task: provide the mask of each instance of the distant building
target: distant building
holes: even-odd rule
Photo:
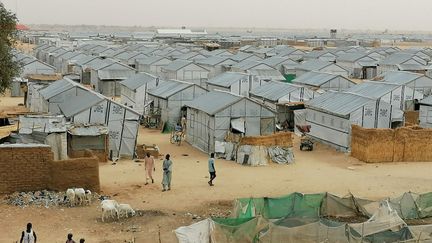
[[[337,30],[335,29],[331,29],[330,32],[330,38],[332,39],[336,39],[337,37]]]
[[[223,142],[228,132],[231,131],[242,133],[247,136],[256,136],[273,134],[275,130],[275,114],[268,108],[246,97],[238,96],[228,92],[218,91],[212,91],[193,100],[186,103],[187,109],[187,131],[186,141],[195,147],[205,152],[215,152],[215,146],[216,142]]]

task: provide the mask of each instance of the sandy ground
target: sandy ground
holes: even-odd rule
[[[101,194],[111,196],[121,203],[129,203],[134,208],[143,212],[143,216],[112,222],[101,223],[98,203],[94,202],[91,206],[72,208],[55,207],[51,208],[39,208],[35,207],[21,208],[0,203],[0,211],[3,215],[0,219],[0,243],[15,242],[19,237],[27,222],[32,222],[41,242],[64,242],[67,233],[73,232],[77,239],[84,237],[90,242],[127,242],[134,238],[136,242],[177,242],[172,229],[195,222],[188,213],[196,214],[202,217],[207,217],[213,213],[229,213],[234,198],[245,197],[279,196],[293,192],[313,193],[326,191],[341,195],[351,192],[357,196],[375,199],[391,196],[397,196],[406,191],[423,192],[432,192],[431,163],[407,163],[365,164],[347,155],[318,144],[313,152],[302,152],[295,146],[296,163],[291,165],[281,165],[273,164],[263,167],[246,167],[231,161],[216,160],[217,176],[214,187],[208,187],[207,155],[185,143],[180,146],[169,144],[169,135],[163,134],[156,130],[141,129],[138,143],[158,144],[163,154],[171,153],[174,166],[172,191],[161,193],[161,160],[157,160],[154,184],[145,186],[144,168],[143,164],[127,160],[118,161],[115,165],[108,163],[100,165]],[[2,98],[0,100],[0,106],[17,104],[23,102],[18,98]]]

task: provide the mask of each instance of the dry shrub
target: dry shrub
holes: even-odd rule
[[[293,145],[293,133],[289,132],[279,132],[281,133],[276,133],[271,135],[265,136],[255,136],[243,137],[240,141],[240,145],[244,145],[265,146],[275,146],[288,147],[292,147]]]
[[[395,129],[368,129],[353,125],[352,128],[351,155],[360,160],[367,162],[409,162],[432,161],[432,129],[424,129],[417,126],[403,127]]]
[[[405,124],[407,124],[418,125],[419,123],[419,112],[417,111],[405,111]],[[406,126],[408,125],[404,125]]]
[[[354,124],[352,127],[351,144],[351,155],[356,158],[363,161],[368,162],[389,162],[393,161],[394,134],[393,129],[373,129],[363,128]]]

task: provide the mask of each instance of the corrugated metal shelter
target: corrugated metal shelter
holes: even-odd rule
[[[377,74],[377,70],[378,60],[371,57],[366,52],[360,51],[362,52],[352,52],[339,55],[336,59],[336,63],[350,72],[350,76],[355,78],[368,79],[374,78]]]
[[[157,77],[151,74],[145,73],[138,73],[136,74],[121,82],[120,81],[121,87],[121,103],[132,108],[141,114],[145,114],[146,107],[148,106],[151,100],[148,94],[148,90],[152,89],[156,87],[160,84],[164,82]]]
[[[299,64],[298,62],[292,60],[287,57],[274,56],[269,58],[268,58],[261,61],[261,62],[270,66],[277,70],[281,73],[285,72],[284,71],[283,65],[291,66],[295,66]]]
[[[212,78],[207,81],[207,88],[209,91],[218,90],[227,91],[237,95],[245,96],[249,96],[249,91],[262,85],[263,81],[254,79],[249,75],[245,73],[235,72],[226,72]]]
[[[184,53],[179,55],[173,56],[174,59],[178,59],[194,61],[200,60],[202,59],[206,59],[207,57],[203,55],[198,52],[191,51],[191,52]]]
[[[209,70],[206,69],[197,64],[193,63],[192,61],[177,59],[166,66],[162,68],[162,77],[166,79],[174,79],[194,83],[203,87],[205,87],[205,83],[208,79]]]
[[[323,50],[319,51],[312,51],[308,53],[306,53],[303,57],[304,60],[317,60],[327,62],[334,62],[336,59],[337,55],[336,55],[331,52],[327,50]]]
[[[187,101],[190,101],[208,92],[207,90],[195,84],[187,82],[175,80],[169,80],[160,84],[158,87],[148,90],[149,97],[152,101],[149,107],[151,113],[155,114],[156,113],[160,114],[162,122],[165,122],[172,126],[179,122],[180,122],[181,113],[181,109]]]
[[[310,100],[316,96],[315,92],[309,89],[299,85],[292,84],[276,81],[271,81],[261,86],[251,90],[250,97],[261,101],[266,101],[266,105],[270,105],[281,104],[302,102]]]
[[[378,82],[369,81],[356,85],[345,91],[367,97],[376,99],[380,99],[392,105],[396,108],[401,110],[405,110],[407,106],[407,101],[412,103],[415,99],[419,100],[423,99],[423,94],[414,91],[409,87],[397,84],[393,84],[385,82]]]
[[[419,114],[420,126],[426,128],[432,128],[432,96],[430,96],[424,99],[419,102],[420,106]]]
[[[279,71],[272,67],[264,63],[256,61],[244,61],[239,63],[232,66],[232,70],[236,72],[242,72],[247,73],[251,75],[257,80],[265,81],[276,80],[285,80],[285,79]]]
[[[398,71],[400,67],[409,67],[406,65],[410,65],[410,66],[415,68],[416,69],[423,69],[423,73],[425,73],[426,68],[428,64],[428,61],[416,55],[411,53],[401,52],[397,52],[388,56],[384,59],[379,62],[378,65],[378,69],[377,67],[378,74],[382,74],[389,71]],[[410,70],[405,70],[408,71],[412,71]]]
[[[293,83],[307,87],[313,90],[323,90],[327,91],[329,90],[338,91],[342,91],[347,89],[357,84],[356,83],[347,78],[343,76],[331,73],[311,71],[300,76],[292,80]]]
[[[432,91],[432,78],[424,75],[410,72],[400,71],[389,71],[375,78],[374,80],[379,81],[396,84],[406,86],[413,90],[412,97],[416,96],[415,95],[414,91],[421,93],[425,96],[431,95]]]
[[[350,146],[351,125],[353,124],[368,128],[392,128],[392,121],[403,121],[403,112],[399,109],[395,108],[390,104],[379,99],[373,99],[351,93],[337,92],[327,92],[306,103],[306,123],[311,126],[310,136],[339,149],[348,150]]]
[[[126,65],[119,63],[115,62],[113,63],[105,64],[95,67],[91,69],[91,85],[102,94],[110,97],[117,96],[121,96],[121,90],[120,82],[130,77],[136,73],[134,69]]]
[[[215,152],[215,141],[223,142],[228,131],[232,130],[232,122],[239,124],[241,127],[235,127],[248,136],[255,136],[272,134],[275,130],[275,115],[271,110],[263,106],[248,98],[221,91],[212,91],[193,100],[193,101],[186,103],[187,109],[187,118],[186,141],[196,147],[205,152]]]
[[[135,62],[135,66],[138,72],[144,72],[153,74],[159,77],[162,73],[162,68],[166,66],[172,62],[169,58],[160,56],[149,56],[151,57],[140,59],[136,59]]]
[[[87,55],[79,52],[71,52],[62,56],[61,57],[59,63],[56,64],[56,67],[59,73],[66,74],[74,73],[73,72],[73,65],[76,61],[81,59],[82,58],[88,57]]]
[[[231,59],[237,62],[250,61],[260,61],[264,59],[256,55],[248,53],[240,52],[238,52],[234,55],[229,56]]]
[[[232,66],[238,63],[232,59],[228,56],[211,56],[205,59],[196,60],[195,62],[201,66],[209,70],[208,78],[211,78],[216,76],[231,69],[231,65]]]
[[[276,122],[283,124],[287,124],[289,128],[294,129],[295,123],[294,114],[294,110],[304,109],[303,103],[314,98],[317,94],[313,91],[309,89],[299,85],[292,84],[276,81],[271,81],[259,87],[254,89],[250,92],[250,98],[261,104],[266,106],[273,110],[276,115]]]
[[[308,72],[314,71],[319,72],[325,72],[343,76],[348,78],[349,74],[349,71],[344,68],[333,62],[328,62],[320,60],[310,60],[305,62],[304,62],[295,67],[296,76],[298,77]]]
[[[21,62],[20,63],[21,68],[22,68],[20,76],[25,78],[26,77],[30,75],[39,74],[45,75],[46,74],[53,74],[57,73],[55,67],[41,61],[34,59],[26,59]]]
[[[64,79],[55,82],[47,87],[39,91],[44,100],[49,113],[54,115],[61,114],[76,125],[81,124],[97,124],[107,126],[109,131],[109,144],[110,154],[114,157],[124,156],[133,157],[135,154],[135,148],[139,125],[140,114],[134,110],[98,93],[88,89],[72,80]]]
[[[299,61],[303,60],[304,56],[306,53],[303,51],[298,49],[292,48],[290,49],[283,50],[281,51],[276,51],[278,52],[277,56],[279,56],[289,58],[295,61]]]

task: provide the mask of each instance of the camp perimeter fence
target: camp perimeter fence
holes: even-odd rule
[[[365,162],[375,163],[384,162],[413,162],[432,161],[432,129],[421,128],[417,126],[407,127],[403,127],[395,129],[375,129],[363,128],[354,124],[352,127],[351,142],[351,156]]]
[[[432,242],[432,225],[417,225],[411,226],[407,224],[405,220],[417,220],[419,224],[426,218],[432,218],[432,193],[419,194],[408,192],[399,197],[377,201],[358,198],[350,194],[342,198],[329,193],[308,194],[294,193],[282,197],[272,198],[245,198],[235,200],[233,218],[209,218],[194,224],[176,229],[175,233],[180,243],[189,243],[262,242],[266,243],[283,242],[367,242],[375,243],[382,242]]]

